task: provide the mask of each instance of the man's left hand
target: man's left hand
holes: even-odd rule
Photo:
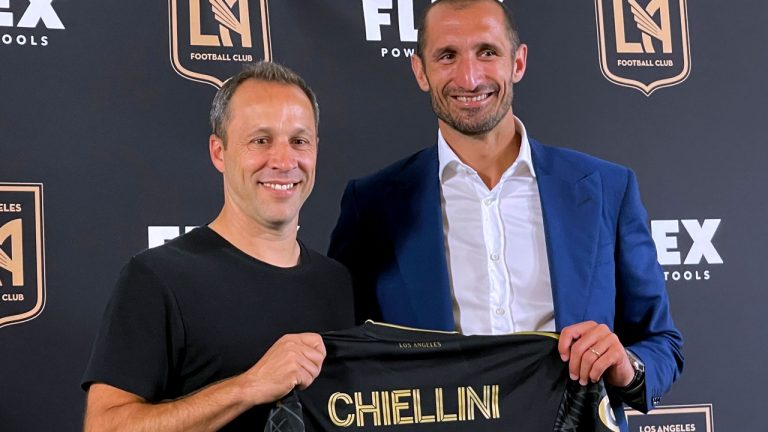
[[[558,345],[559,354],[563,360],[569,363],[569,372],[571,380],[578,380],[582,385],[586,385],[588,381],[596,382],[602,377],[607,384],[621,388],[630,384],[634,376],[634,371],[624,348],[618,337],[604,324],[599,324],[593,321],[586,321],[566,327],[561,333]]]

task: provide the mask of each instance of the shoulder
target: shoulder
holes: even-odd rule
[[[593,156],[589,154],[568,148],[549,146],[534,140],[530,139],[532,155],[534,162],[534,169],[540,172],[567,177],[571,180],[577,181],[581,178],[594,174],[598,172],[605,183],[619,185],[623,188],[634,175],[630,169],[622,165]]]
[[[215,237],[211,235],[208,227],[200,227],[171,240],[160,246],[145,250],[133,256],[126,267],[134,266],[158,273],[175,273],[182,269],[193,267],[196,260],[205,259],[210,256],[210,252],[220,248]]]
[[[379,189],[384,185],[406,178],[423,173],[433,165],[436,171],[438,162],[436,145],[421,150],[405,158],[399,160],[385,167],[374,173],[367,176],[351,180],[349,184],[361,189]]]

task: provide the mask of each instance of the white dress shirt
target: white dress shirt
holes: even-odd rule
[[[457,330],[464,334],[503,334],[522,331],[555,331],[554,312],[540,198],[527,135],[523,124],[515,117],[516,127],[522,138],[519,155],[515,161],[503,174],[499,183],[490,191],[475,170],[462,163],[438,130],[438,151],[444,238],[452,291],[454,317]]]

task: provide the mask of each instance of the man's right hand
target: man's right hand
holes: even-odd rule
[[[319,334],[311,333],[285,335],[276,341],[255,365],[237,378],[244,386],[246,397],[255,405],[273,402],[282,398],[295,388],[304,389],[308,387],[319,374],[326,352],[322,338]]]

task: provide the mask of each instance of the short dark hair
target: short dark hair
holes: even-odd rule
[[[316,130],[319,126],[319,109],[316,96],[313,91],[299,75],[287,67],[274,62],[261,61],[256,63],[245,64],[241,72],[227,80],[217,92],[213,100],[210,112],[210,122],[213,134],[221,138],[226,146],[226,128],[229,118],[229,107],[230,101],[237,88],[246,80],[253,79],[266,82],[297,86],[305,93],[312,105]]]
[[[509,39],[512,45],[513,52],[515,52],[520,44],[520,40],[518,32],[518,28],[513,15],[509,8],[501,2],[497,0],[437,0],[425,7],[422,13],[417,26],[418,30],[417,40],[416,55],[423,59],[423,54],[427,30],[426,22],[429,12],[435,7],[442,4],[458,9],[462,9],[480,1],[490,1],[497,4],[503,10],[505,19],[504,22],[508,32]]]

